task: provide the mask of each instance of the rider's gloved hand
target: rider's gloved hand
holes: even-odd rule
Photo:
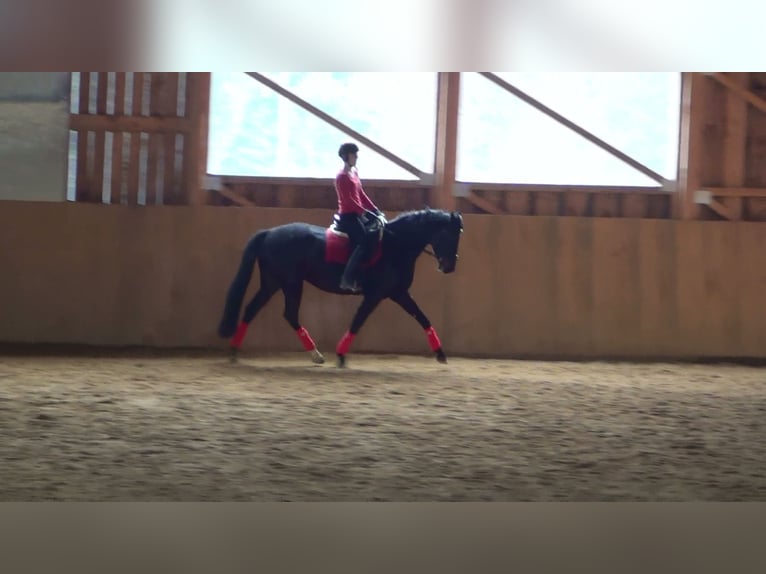
[[[378,218],[383,224],[387,223],[387,219],[384,213],[378,209],[375,209],[375,214]]]

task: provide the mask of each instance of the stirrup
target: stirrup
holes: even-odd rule
[[[355,281],[349,284],[341,280],[340,285],[339,283],[339,288],[344,291],[348,291],[352,293],[360,293],[362,290],[357,281]]]

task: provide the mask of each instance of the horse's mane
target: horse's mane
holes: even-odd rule
[[[425,209],[407,211],[400,214],[390,221],[388,225],[394,224],[395,228],[397,223],[402,224],[410,223],[415,224],[420,224],[447,219],[449,219],[450,214],[446,211],[438,209],[424,208]]]

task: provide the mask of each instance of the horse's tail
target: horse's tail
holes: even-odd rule
[[[229,338],[235,333],[242,303],[249,283],[253,273],[255,263],[257,259],[261,245],[268,231],[264,230],[252,236],[246,244],[238,271],[228,291],[222,318],[218,328],[218,335],[223,338]]]

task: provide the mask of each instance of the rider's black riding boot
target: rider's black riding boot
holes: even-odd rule
[[[364,250],[362,245],[357,245],[350,256],[340,282],[340,288],[348,291],[357,292],[361,291],[356,282],[357,274],[357,269],[364,254]]]

